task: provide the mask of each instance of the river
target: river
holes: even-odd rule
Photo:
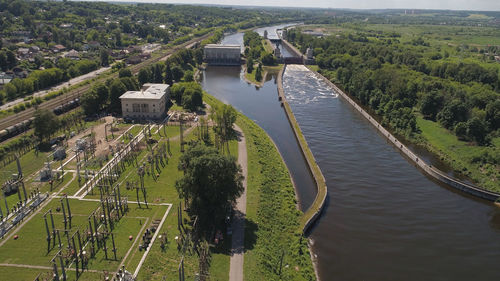
[[[318,270],[321,280],[500,280],[500,209],[491,203],[480,200],[440,185],[424,175],[408,161],[393,147],[358,113],[347,103],[310,72],[301,67],[292,66],[287,68],[284,77],[285,94],[327,182],[329,199],[323,215],[312,231],[313,251],[318,256]],[[277,90],[273,76],[259,89],[243,81],[240,67],[208,67],[203,75],[203,88],[223,101],[232,105],[264,128],[277,145],[294,179],[302,211],[307,209],[315,195],[315,188],[286,117],[277,100]],[[234,34],[231,40],[243,35]]]

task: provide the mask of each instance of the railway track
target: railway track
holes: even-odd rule
[[[197,43],[213,35],[213,33],[209,33],[205,35],[185,42],[180,45],[170,48],[162,55],[147,60],[138,64],[130,66],[131,71],[133,74],[137,74],[141,68],[159,61],[165,60],[174,53],[183,48],[192,48]],[[38,105],[37,108],[47,109],[51,110],[69,101],[79,97],[91,88],[92,85],[86,84],[71,91],[55,98],[44,102]],[[32,107],[20,112],[0,119],[0,131],[24,121],[32,117],[36,109]],[[115,73],[111,75],[111,76],[97,80],[96,82],[101,82],[107,79],[117,78],[119,74]]]

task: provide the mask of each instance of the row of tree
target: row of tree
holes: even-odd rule
[[[96,70],[99,66],[97,62],[92,60],[86,60],[76,61],[64,59],[57,63],[62,67],[54,67],[42,70],[36,70],[29,74],[27,78],[15,78],[10,82],[6,84],[0,92],[0,101],[2,104],[4,99],[8,100],[8,101],[27,96],[37,91],[48,88],[70,79],[90,72]]]

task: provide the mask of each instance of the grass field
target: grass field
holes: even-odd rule
[[[492,27],[464,26],[430,25],[385,24],[358,24],[347,23],[342,25],[307,25],[303,27],[306,29],[320,29],[329,34],[333,35],[356,31],[367,32],[371,31],[376,32],[380,31],[385,32],[393,32],[401,34],[401,42],[406,42],[419,36],[425,37],[436,41],[445,44],[452,42],[459,44],[467,44],[480,46],[495,45],[500,45],[500,30]]]
[[[88,265],[89,270],[98,272],[85,272],[78,280],[92,280],[101,279],[104,275],[103,271],[107,270],[113,273],[119,266],[122,260],[127,270],[133,272],[139,263],[145,252],[137,250],[140,240],[134,239],[142,234],[146,226],[150,226],[153,220],[162,219],[166,211],[170,210],[165,223],[159,231],[168,237],[166,246],[162,250],[158,242],[154,243],[138,275],[141,280],[178,280],[177,271],[179,262],[184,255],[186,278],[192,279],[198,270],[198,256],[193,252],[179,252],[175,238],[181,235],[177,227],[177,207],[180,201],[175,186],[175,181],[183,175],[177,168],[180,155],[179,126],[170,126],[165,130],[170,139],[170,146],[172,154],[167,164],[161,170],[158,179],[154,180],[151,176],[146,175],[145,184],[148,194],[149,207],[145,208],[145,204],[140,205],[129,203],[130,210],[116,225],[113,232],[117,249],[117,261],[112,258],[112,251],[108,252],[110,259],[105,259],[103,249],[98,252],[95,259],[91,259]],[[56,229],[64,229],[62,213],[55,210],[60,204],[59,199],[53,197],[50,202],[21,227],[15,228],[14,232],[18,235],[18,239],[5,240],[5,244],[0,246],[0,263],[22,266],[35,266],[43,268],[24,268],[5,266],[0,266],[0,276],[8,276],[14,280],[32,280],[40,273],[44,274],[51,270],[50,260],[58,250],[58,246],[47,250],[46,233],[43,215],[48,209],[52,209]],[[100,197],[95,195],[88,195],[85,200],[70,199],[70,204],[73,217],[71,235],[78,227],[84,234],[88,224],[87,216],[100,204],[94,200]],[[231,245],[229,236],[221,246],[212,246],[214,252],[212,259],[214,280],[223,280],[229,275],[229,250]],[[68,173],[61,182],[55,182],[54,192],[65,186],[62,194],[74,195],[80,186],[72,173]],[[138,179],[135,166],[128,166],[121,176],[120,181],[128,180],[134,181]],[[121,197],[128,196],[128,200],[136,200],[134,190],[126,190],[123,183],[121,187]],[[188,142],[197,138],[194,129],[186,133],[184,140]],[[230,154],[237,157],[237,141],[230,141]],[[67,269],[68,280],[75,280],[76,276],[74,269]],[[147,154],[147,148],[139,154],[138,163],[142,162]],[[190,228],[189,216],[183,210],[186,228]],[[135,126],[132,132],[135,136],[140,130],[140,126]],[[28,251],[24,250],[22,245],[33,244]],[[174,204],[161,206],[152,205],[166,202]],[[154,134],[152,138],[165,142],[165,140]],[[66,246],[65,236],[61,236],[64,250]],[[48,189],[47,184],[43,184],[43,190]],[[107,241],[109,249],[111,246],[111,240]],[[17,195],[8,197],[17,200]],[[128,236],[134,236],[133,240],[129,241]],[[211,138],[213,143],[214,136],[212,132]]]

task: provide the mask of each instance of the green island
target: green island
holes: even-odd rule
[[[245,49],[244,53],[246,58],[245,77],[246,81],[260,87],[267,81],[271,79],[270,75],[275,74],[275,75],[280,71],[284,64],[278,64],[278,61],[273,52],[273,48],[269,40],[262,38],[256,31],[246,31],[244,34],[244,43]]]

